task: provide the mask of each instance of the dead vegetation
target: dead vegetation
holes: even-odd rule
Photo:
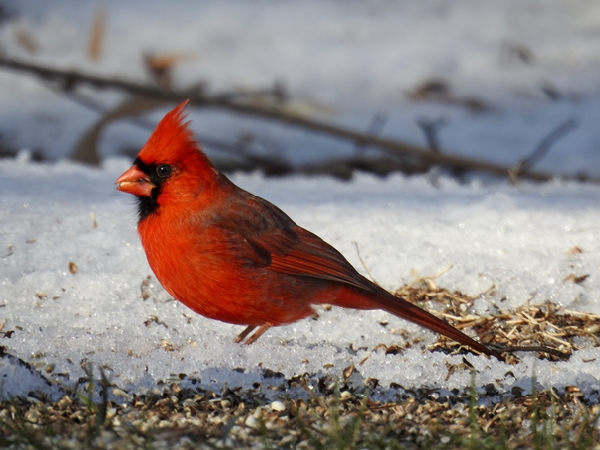
[[[360,365],[347,367],[339,379],[326,375],[307,374],[289,379],[265,368],[264,378],[280,378],[280,385],[255,383],[253,389],[227,387],[218,392],[183,384],[187,376],[181,373],[160,387],[141,393],[128,393],[107,381],[102,370],[95,379],[91,366],[86,366],[88,376],[55,402],[33,396],[0,402],[0,448],[182,448],[250,448],[345,449],[349,448],[532,449],[547,448],[600,449],[600,406],[574,385],[560,391],[554,388],[536,392],[535,379],[527,396],[521,388],[500,394],[494,385],[477,388],[477,375],[465,358],[461,367],[448,365],[448,377],[456,370],[472,370],[473,384],[463,390],[443,391],[431,388],[407,389],[397,385],[381,386],[376,378],[365,379],[360,387],[350,379],[360,371]],[[518,352],[527,351],[549,360],[565,360],[581,346],[599,346],[600,316],[565,310],[550,302],[527,305],[511,312],[503,311],[485,317],[470,313],[475,298],[438,287],[434,277],[426,277],[400,289],[397,294],[431,310],[460,329],[466,329],[488,345],[501,350],[510,365],[518,362]],[[457,354],[469,351],[441,336],[429,350]],[[395,354],[402,353],[406,347],[380,345],[370,350]],[[389,333],[402,334],[401,330],[389,329]]]
[[[323,121],[316,117],[313,106],[292,100],[279,82],[275,82],[272,89],[252,91],[248,90],[219,94],[206,94],[206,82],[199,82],[185,90],[175,90],[171,88],[170,70],[175,63],[182,59],[181,55],[149,56],[145,58],[147,69],[154,81],[154,85],[60,69],[44,65],[18,60],[0,55],[0,67],[12,70],[34,74],[49,83],[54,90],[101,113],[102,117],[81,139],[72,158],[85,163],[97,164],[99,160],[96,147],[98,138],[104,127],[115,120],[128,119],[139,125],[149,128],[155,126],[138,119],[140,114],[189,99],[191,107],[216,109],[234,114],[239,114],[302,129],[308,132],[325,135],[353,144],[355,148],[374,148],[391,158],[398,160],[397,164],[381,164],[378,156],[373,160],[375,168],[371,168],[371,159],[359,154],[335,161],[328,161],[316,168],[314,164],[301,167],[277,163],[278,170],[273,170],[274,162],[268,157],[260,156],[260,152],[254,151],[240,141],[227,143],[211,137],[198,136],[199,140],[210,147],[216,140],[218,148],[245,160],[245,167],[262,170],[271,175],[283,175],[293,173],[328,173],[346,178],[348,170],[363,170],[380,174],[400,170],[406,173],[422,173],[436,166],[445,167],[455,171],[480,171],[508,177],[515,183],[520,179],[545,181],[558,177],[554,174],[537,172],[532,169],[555,142],[575,127],[575,122],[570,120],[561,125],[542,140],[530,157],[524,158],[511,167],[441,152],[435,134],[438,127],[425,122],[424,130],[426,139],[432,148],[426,148],[390,139],[378,137],[376,133],[357,131]],[[127,96],[123,103],[114,109],[108,109],[96,100],[77,92],[80,86],[121,91]],[[473,99],[460,99],[455,102],[473,104]],[[578,176],[562,178],[580,180],[584,178]],[[600,182],[600,180],[584,179],[589,182]]]
[[[488,346],[504,353],[509,364],[517,364],[519,360],[515,352],[536,352],[538,357],[553,361],[566,360],[581,346],[599,347],[600,316],[562,309],[557,305],[549,301],[539,304],[529,304],[518,308],[514,311],[501,311],[484,317],[469,312],[475,300],[493,290],[493,285],[487,292],[475,297],[467,296],[459,292],[452,292],[437,286],[435,279],[439,274],[434,277],[420,278],[410,285],[404,286],[395,293],[412,302],[431,310],[437,315],[461,330],[468,328],[472,329],[479,340]],[[441,335],[431,350],[437,349],[450,353],[459,353],[467,351],[457,343]],[[576,277],[572,279],[568,278],[564,281],[583,282],[587,276]]]
[[[398,386],[378,386],[378,379],[368,379],[359,388],[347,382],[353,373],[360,371],[360,365],[346,367],[340,379],[306,374],[286,381],[267,395],[259,383],[252,389],[226,388],[218,392],[180,387],[185,375],[145,393],[126,393],[90,369],[81,389],[73,388],[56,401],[33,395],[0,402],[0,447],[20,449],[70,448],[77,449],[182,448],[266,448],[333,449],[367,448],[406,449],[600,449],[600,406],[572,385],[561,392],[551,389],[524,395],[519,389],[500,395],[492,385],[477,389],[476,373],[470,388],[443,393],[434,389],[405,390]],[[548,180],[556,176],[532,170],[557,140],[577,127],[575,121],[569,119],[544,136],[532,152],[510,168],[445,153],[437,132],[447,124],[441,119],[417,119],[428,145],[423,147],[378,137],[387,118],[376,115],[365,133],[318,120],[318,106],[292,100],[284,84],[276,80],[269,89],[238,89],[220,94],[209,94],[205,79],[183,90],[174,89],[174,67],[188,55],[149,53],[143,58],[151,84],[104,77],[18,60],[0,54],[0,67],[36,75],[58,93],[98,112],[99,120],[83,134],[71,158],[90,164],[98,164],[97,142],[107,125],[124,119],[151,130],[156,125],[139,118],[150,111],[189,98],[193,107],[219,109],[331,136],[349,143],[350,157],[297,167],[257,151],[261,141],[252,135],[239,135],[231,142],[208,136],[198,136],[202,143],[243,161],[229,170],[262,170],[266,175],[305,174],[328,174],[347,179],[358,170],[384,175],[391,172],[420,173],[439,165],[457,171],[482,171],[509,177],[514,183],[521,179]],[[519,352],[531,352],[551,361],[566,360],[582,346],[599,347],[600,316],[564,310],[552,302],[522,306],[515,311],[500,311],[483,317],[470,312],[476,298],[436,286],[435,277],[426,277],[400,289],[397,294],[430,310],[460,329],[467,329],[485,344],[503,351],[509,365],[519,362]],[[438,102],[482,115],[494,107],[478,97],[455,94],[446,79],[425,80],[406,94],[412,101]],[[88,58],[95,62],[102,57],[106,18],[103,8],[98,9],[90,30]],[[80,90],[81,86],[120,91],[125,95],[120,105],[109,107]],[[17,40],[32,56],[43,52],[43,47],[31,31],[18,24],[14,29]],[[441,336],[429,350],[460,354],[470,351]],[[506,50],[507,57],[516,58],[530,65],[536,57],[526,48],[513,43]],[[370,350],[399,355],[406,347],[379,345]],[[553,86],[545,85],[542,92],[553,98],[560,95]],[[565,281],[581,284],[587,276],[571,274]],[[382,152],[379,156],[365,156],[364,148],[376,148]],[[143,323],[167,326],[153,315]],[[1,322],[0,335],[9,338],[15,330],[6,330]],[[166,351],[177,351],[169,341],[161,342]],[[147,282],[141,286],[142,299],[148,299]],[[70,273],[77,273],[76,263],[69,263]],[[395,396],[395,401],[382,400],[383,396]],[[448,366],[448,375],[459,368]],[[0,148],[0,156],[12,151]],[[462,369],[470,370],[466,358]],[[0,6],[0,19],[7,14]]]
[[[396,402],[385,401],[358,394],[347,385],[330,380],[321,380],[312,390],[300,376],[287,382],[290,388],[305,387],[306,395],[301,398],[288,398],[281,392],[280,400],[268,400],[260,390],[225,389],[215,392],[199,389],[182,389],[177,383],[122,402],[108,400],[105,394],[98,402],[85,393],[64,396],[55,402],[43,401],[30,397],[0,403],[0,447],[5,448],[32,448],[113,449],[148,448],[188,449],[242,448],[347,449],[355,448],[430,449],[536,449],[541,448],[600,449],[600,433],[597,426],[600,406],[590,404],[577,388],[566,389],[562,394],[552,389],[523,396],[517,391],[497,403],[483,402],[473,387],[446,398],[435,391],[421,390],[398,395]]]
[[[255,89],[244,86],[235,86],[227,92],[211,93],[209,80],[201,79],[184,88],[177,88],[175,73],[180,64],[195,55],[175,51],[163,53],[149,51],[140,56],[149,81],[142,82],[101,76],[29,61],[16,59],[0,51],[0,68],[36,76],[58,95],[64,96],[98,113],[100,118],[89,129],[83,132],[71,155],[72,160],[95,165],[99,164],[98,142],[106,127],[115,122],[124,120],[137,126],[153,129],[156,124],[144,120],[142,116],[159,108],[169,107],[186,99],[190,99],[190,107],[217,110],[234,115],[241,115],[303,130],[310,133],[323,135],[348,143],[349,155],[337,158],[303,165],[289,163],[271,148],[273,143],[254,134],[241,132],[231,140],[210,136],[197,136],[204,146],[225,155],[220,168],[224,170],[260,170],[267,175],[308,174],[327,174],[346,180],[359,170],[385,176],[394,172],[410,174],[426,172],[433,167],[443,167],[455,175],[470,171],[485,172],[508,177],[515,184],[521,179],[544,181],[556,178],[557,174],[537,172],[534,168],[556,142],[578,126],[572,118],[561,124],[542,139],[531,154],[522,158],[510,167],[444,152],[438,134],[439,130],[449,124],[442,118],[415,118],[423,133],[426,146],[380,137],[388,118],[385,114],[376,113],[365,131],[348,128],[324,120],[325,112],[331,112],[332,108],[314,101],[293,98],[283,80],[276,80],[267,88]],[[413,102],[432,102],[466,110],[473,114],[488,114],[496,109],[490,102],[477,96],[455,93],[449,81],[442,78],[425,79],[401,95]],[[108,27],[106,10],[102,5],[97,8],[89,26],[86,58],[95,64],[105,57],[104,44]],[[45,52],[35,35],[35,31],[15,19],[13,29],[14,41],[33,58]],[[531,50],[517,42],[504,47],[501,54],[506,63],[517,61],[522,64],[534,64],[536,60]],[[107,106],[93,90],[112,90],[122,94],[121,103]],[[551,99],[563,98],[563,94],[547,83],[539,89]],[[0,20],[12,18],[6,10],[0,8]],[[600,181],[577,176],[562,178],[596,182]],[[375,149],[367,155],[365,149]]]

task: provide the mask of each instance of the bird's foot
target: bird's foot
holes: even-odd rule
[[[245,341],[245,345],[250,345],[260,338],[271,326],[270,324],[262,324],[256,332]],[[234,339],[233,343],[239,343],[243,341],[257,326],[249,325]]]

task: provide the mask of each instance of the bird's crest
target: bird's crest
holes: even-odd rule
[[[190,100],[185,100],[172,110],[161,120],[145,145],[141,150],[138,156],[147,164],[158,163],[171,163],[185,160],[189,157],[197,157],[200,155],[208,162],[206,156],[201,152],[192,132],[188,125],[190,121],[184,122],[187,115],[185,108]]]

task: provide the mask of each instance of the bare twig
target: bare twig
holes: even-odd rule
[[[370,136],[376,137],[381,131],[387,120],[387,116],[381,113],[375,114],[370,123],[367,130],[367,134]],[[366,146],[364,143],[356,143],[355,148],[356,152],[360,154],[363,152]]]
[[[102,115],[101,119],[89,130],[83,136],[78,143],[72,158],[77,161],[93,164],[100,163],[96,151],[97,140],[103,128],[115,120],[120,119],[126,120],[134,125],[152,131],[157,124],[141,119],[138,115],[168,105],[167,101],[147,101],[140,98],[130,98],[125,100],[114,109],[110,110],[94,100],[77,94],[72,91],[65,94],[73,101]],[[212,137],[197,134],[196,138],[203,145],[241,158],[249,163],[254,168],[259,168],[269,175],[286,173],[292,170],[284,161],[261,156],[244,148],[240,148],[240,143],[231,143]]]
[[[373,156],[369,157],[355,156],[333,158],[303,165],[299,167],[296,172],[307,175],[330,175],[341,179],[348,180],[352,178],[353,174],[357,171],[362,171],[374,174],[380,176],[386,176],[392,173],[399,172],[406,174],[425,173],[430,167],[417,161],[410,161],[403,159],[382,155],[384,156]]]
[[[516,182],[518,178],[528,171],[532,167],[543,158],[551,147],[553,145],[564,136],[575,129],[578,125],[575,119],[571,118],[558,126],[542,139],[531,154],[527,157],[519,161],[514,167],[510,169],[509,174],[513,182]]]
[[[292,173],[301,173],[307,175],[316,175],[325,174],[348,180],[356,169],[379,175],[387,175],[392,172],[401,171],[407,173],[426,170],[418,165],[411,165],[389,157],[377,158],[370,158],[352,157],[328,160],[294,167],[281,158],[270,156],[262,156],[256,149],[252,149],[253,140],[244,135],[238,137],[237,142],[228,142],[202,134],[196,134],[196,139],[204,146],[242,159],[242,164],[230,163],[218,163],[219,168],[224,171],[233,170],[252,170],[259,169],[266,175],[277,176]],[[141,119],[138,115],[166,105],[169,102],[146,101],[137,97],[125,100],[114,109],[110,110],[99,102],[85,96],[70,92],[65,92],[67,97],[77,103],[96,112],[102,116],[95,125],[85,133],[78,143],[72,158],[77,161],[93,164],[99,163],[95,148],[101,132],[103,128],[118,118],[151,131],[156,127],[156,123]]]
[[[263,156],[256,151],[250,148],[250,143],[244,136],[240,136],[236,142],[229,142],[205,135],[196,134],[196,138],[203,146],[229,154],[243,160],[242,164],[230,163],[218,163],[219,168],[224,171],[237,170],[252,170],[259,169],[266,175],[282,175],[290,173],[298,173],[306,175],[328,175],[343,179],[350,179],[353,173],[358,170],[383,176],[393,172],[418,173],[428,170],[426,166],[385,156],[368,158],[351,156],[350,157],[331,159],[299,166],[292,166],[284,160],[271,156]],[[92,98],[70,91],[63,94],[73,101],[96,112],[102,116],[94,127],[97,140],[99,136],[99,124],[109,125],[117,110],[122,109],[121,105],[117,106],[116,110],[111,110]],[[141,118],[135,115],[122,114],[120,118],[134,125],[151,131],[156,127],[156,123]],[[89,154],[96,151],[88,148],[82,155],[72,156],[73,159],[89,163],[99,162],[98,157]],[[91,141],[90,133],[94,130],[88,130],[77,145],[81,152]],[[167,105],[168,103],[155,104],[156,108]],[[152,108],[150,103],[145,102],[149,112]],[[139,113],[144,113],[143,107],[137,107]],[[132,114],[137,108],[131,108]],[[7,156],[15,153],[6,152]]]
[[[425,136],[428,148],[433,152],[440,153],[440,148],[438,143],[437,134],[438,130],[442,128],[448,124],[443,118],[440,118],[433,120],[425,118],[421,118],[417,120],[417,124],[423,132]]]
[[[137,97],[128,97],[121,102],[118,106],[110,111],[105,112],[99,120],[90,129],[85,132],[83,136],[79,141],[72,156],[73,160],[89,164],[99,164],[100,162],[96,149],[100,135],[106,126],[113,122],[121,119],[139,115],[143,113],[151,111],[164,105],[163,101],[151,99],[145,99]]]
[[[429,166],[438,165],[468,170],[483,171],[503,176],[509,175],[509,168],[504,166],[488,162],[475,160],[461,156],[432,152],[418,146],[371,136],[335,125],[308,118],[289,111],[282,105],[260,103],[237,100],[235,95],[204,95],[195,92],[173,91],[129,81],[86,74],[71,70],[62,70],[0,56],[0,66],[11,69],[35,74],[43,78],[59,82],[63,89],[69,91],[81,84],[88,85],[101,89],[115,89],[124,91],[130,94],[160,100],[179,102],[189,98],[191,104],[198,107],[216,108],[267,119],[325,134],[353,142],[358,145],[367,145],[375,147],[393,155],[414,158]],[[528,171],[522,173],[521,177],[533,180],[544,181],[552,179],[552,174]],[[576,177],[563,177],[567,179],[579,179]],[[596,179],[587,181],[600,182]]]

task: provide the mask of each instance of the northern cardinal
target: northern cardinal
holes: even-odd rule
[[[498,353],[489,349],[428,312],[387,292],[358,273],[337,250],[314,234],[299,226],[275,205],[236,186],[224,175],[220,173],[201,150],[184,120],[186,100],[170,112],[162,119],[130,168],[116,180],[117,189],[138,197],[138,230],[148,261],[158,280],[172,296],[203,316],[229,323],[248,326],[233,341],[253,343],[271,327],[291,323],[315,314],[312,305],[327,304],[364,310],[380,309],[444,335],[478,351],[502,359]],[[257,331],[248,337],[257,326]]]

